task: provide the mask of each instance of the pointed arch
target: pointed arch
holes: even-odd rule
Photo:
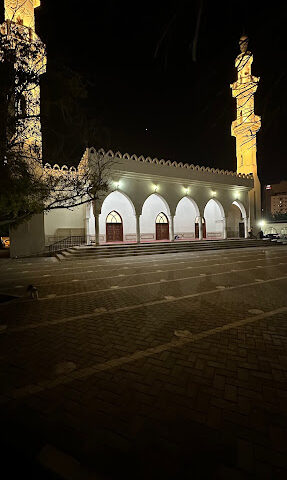
[[[248,236],[247,213],[243,203],[238,200],[232,202],[227,213],[226,223],[227,231],[227,238],[243,238]]]
[[[182,240],[192,240],[196,238],[196,217],[200,216],[200,211],[198,206],[194,199],[186,195],[181,198],[177,204],[175,212],[174,221],[174,232],[177,239]]]
[[[157,215],[156,219],[156,223],[163,224],[164,224],[168,223],[168,219],[165,213],[161,212]]]
[[[117,189],[109,193],[102,202],[99,218],[99,239],[101,243],[108,241],[136,242],[136,223],[135,208],[133,202],[125,192]],[[117,214],[121,219],[121,223],[117,222],[107,222],[108,217],[112,212],[115,212],[114,218],[117,218]],[[122,230],[120,233],[120,227],[121,226]],[[115,227],[111,227],[112,223]],[[114,225],[120,225],[117,227]]]
[[[156,192],[151,194],[144,200],[144,201],[141,208],[141,214],[143,214],[143,209],[146,203],[150,201],[149,200],[154,198],[156,197],[162,201],[166,209],[167,213],[167,215],[170,215],[170,208],[168,203],[163,196]]]
[[[170,219],[170,208],[166,200],[162,196],[157,193],[153,193],[147,197],[142,206],[141,214],[140,219],[140,223],[141,239],[144,241],[152,241],[162,239],[167,237],[168,229],[161,228],[157,225],[165,225],[161,224],[155,222],[159,214],[163,214],[168,219]],[[164,224],[168,226],[169,222]]]
[[[247,218],[247,214],[246,209],[242,202],[238,200],[234,200],[232,204],[237,206],[240,209],[242,217],[245,218]]]
[[[117,211],[113,210],[108,214],[106,219],[106,223],[124,223],[122,222],[122,218],[121,216]]]
[[[219,200],[215,198],[211,198],[206,204],[204,210],[204,214],[206,229],[206,235],[207,239],[219,239],[226,238],[225,216],[225,212],[223,207]]]
[[[101,208],[100,212],[102,212],[102,208],[104,203],[109,197],[115,193],[118,193],[124,196],[128,201],[129,202],[134,214],[136,213],[136,212],[133,201],[131,199],[125,192],[118,188],[114,190],[108,193],[108,194],[104,199],[101,204]]]

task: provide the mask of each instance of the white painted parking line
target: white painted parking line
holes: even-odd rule
[[[119,313],[119,312],[135,310],[146,307],[163,304],[171,302],[176,302],[188,299],[201,297],[211,295],[215,293],[218,294],[218,290],[216,288],[211,290],[189,294],[168,299],[165,297],[161,299],[156,300],[139,304],[115,308],[102,313],[110,314]],[[9,333],[17,332],[26,330],[33,329],[41,328],[53,325],[63,324],[74,321],[83,320],[87,319],[92,318],[97,314],[94,313],[86,313],[88,314],[77,315],[75,316],[52,320],[39,323],[33,323],[17,327],[12,327],[9,329]],[[240,285],[234,286],[229,287],[224,290],[224,293],[252,286],[256,286],[259,284],[255,281],[256,282],[245,283]],[[285,276],[272,279],[265,280],[262,282],[266,284],[271,283],[283,280],[287,280],[287,276]]]
[[[107,288],[103,289],[89,290],[89,291],[70,293],[66,294],[58,295],[58,298],[70,297],[80,295],[87,295],[93,293],[98,293],[108,291],[112,288],[127,289],[141,287],[158,284],[162,282],[169,282],[167,283],[175,282],[179,282],[192,279],[203,277],[210,277],[223,275],[227,275],[232,272],[226,271],[222,272],[217,272],[208,274],[204,273],[200,273],[199,275],[195,275],[191,276],[172,279],[161,279],[158,281],[142,283],[135,284],[129,285],[119,285],[111,286]],[[249,271],[256,270],[257,267],[252,267],[254,268],[241,269],[237,271],[244,272]],[[269,265],[264,268],[271,268],[277,265]],[[44,301],[49,297],[42,297],[44,298],[38,299]],[[254,281],[262,281],[257,279]]]
[[[188,331],[176,331],[185,333],[179,335],[180,339],[174,339],[169,342],[144,350],[137,351],[133,354],[121,357],[70,372],[52,379],[47,380],[34,384],[24,386],[6,393],[13,398],[24,398],[45,390],[53,388],[59,385],[68,384],[78,379],[85,379],[97,374],[99,372],[105,371],[120,367],[125,364],[131,363],[144,358],[150,357],[171,349],[183,347],[190,344],[220,333],[228,330],[239,328],[244,326],[273,316],[279,314],[287,312],[287,306],[256,315],[211,329],[198,333],[193,334]]]
[[[278,256],[278,252],[273,252],[268,251],[268,255],[267,256],[263,253],[258,252],[254,253],[249,251],[245,256],[245,260],[240,260],[237,262],[233,261],[232,263],[239,263],[248,261],[250,262],[263,261],[271,259],[275,259],[286,258],[286,254]],[[150,264],[156,260],[145,260],[141,262],[138,262],[133,259],[133,261],[128,263],[116,262],[117,258],[113,259],[113,268],[115,265],[118,267],[130,269],[139,267],[144,268],[149,268]],[[84,261],[83,259],[83,265],[80,267],[76,267],[72,263],[71,267],[62,267],[60,264],[56,270],[54,265],[42,265],[46,270],[51,271],[52,266],[52,272],[56,271],[55,275],[69,275],[72,273],[62,274],[60,270],[72,270],[83,269]],[[91,272],[96,272],[99,267],[108,268],[110,267],[110,260],[106,263],[102,264],[95,264],[95,269]],[[205,261],[202,257],[200,250],[197,254],[198,259],[192,259],[194,264],[202,263]],[[165,262],[161,261],[161,265],[169,265],[178,264],[178,261],[173,261]],[[229,254],[229,258],[235,258],[239,256],[242,257],[242,254],[233,252]],[[218,254],[209,254],[209,258],[210,260],[218,258],[223,258]],[[165,255],[162,260],[168,259],[166,257],[173,259],[175,254]],[[26,271],[23,273],[38,273],[39,269],[35,270]],[[16,269],[14,275],[19,273]],[[263,257],[262,259],[256,258],[259,256]],[[125,267],[124,265],[130,265],[129,267]],[[249,252],[250,257],[251,258],[247,257]],[[79,272],[80,274],[87,272]],[[205,254],[210,252],[204,252]],[[190,254],[187,255],[190,257]],[[158,264],[154,264],[154,266]]]

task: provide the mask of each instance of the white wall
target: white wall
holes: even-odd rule
[[[206,206],[204,210],[204,215],[206,226],[206,230],[207,238],[210,237],[220,238],[223,237],[223,219],[221,211],[219,205],[212,199],[210,199]]]
[[[151,194],[146,200],[143,205],[142,214],[140,218],[140,222],[141,240],[156,240],[156,228],[155,223],[157,215],[161,212],[165,213],[169,220],[169,211],[165,203],[161,197],[156,194]]]
[[[197,215],[196,209],[194,205],[190,199],[185,197],[180,200],[177,206],[176,210],[176,214],[174,218],[174,233],[182,238],[186,239],[195,237],[195,219]]]
[[[118,191],[114,191],[107,196],[103,203],[99,220],[99,225],[100,241],[105,243],[106,239],[106,219],[109,213],[114,210],[119,213],[122,219],[123,225],[123,241],[136,241],[136,221],[134,209],[131,202],[125,195]],[[95,228],[92,230],[95,231]]]
[[[71,209],[60,209],[52,210],[44,214],[44,223],[46,243],[49,243],[49,237],[60,237],[72,235],[85,235],[85,221],[86,205],[82,205]]]
[[[13,258],[21,257],[30,256],[44,252],[45,245],[44,226],[43,213],[32,216],[31,220],[26,221],[21,224],[16,228],[10,228],[10,257]]]

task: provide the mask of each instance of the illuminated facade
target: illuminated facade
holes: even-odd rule
[[[113,160],[110,172],[110,191],[93,204],[84,204],[74,208],[65,208],[50,211],[44,215],[37,215],[30,221],[18,227],[11,240],[11,256],[22,256],[43,251],[45,246],[69,236],[84,236],[88,244],[122,242],[185,241],[247,237],[249,225],[253,226],[261,206],[257,197],[260,187],[257,175],[256,152],[256,133],[260,127],[260,118],[254,114],[254,95],[259,80],[251,75],[252,55],[241,44],[241,53],[236,60],[238,79],[232,86],[232,92],[237,101],[237,118],[232,125],[232,133],[236,138],[237,172],[227,171],[194,165],[189,163],[180,163],[109,151],[87,149],[77,168],[47,164],[40,170],[46,174],[59,175],[64,178],[74,178],[86,171],[95,156],[101,156]],[[27,66],[34,74],[31,91],[25,98],[25,102],[28,114],[23,120],[19,119],[19,136],[23,134],[23,130],[30,132],[23,144],[30,148],[31,143],[41,150],[40,99],[39,77],[45,70],[46,62],[45,47],[35,33],[34,8],[41,3],[37,0],[23,0],[20,5],[16,0],[5,0],[5,22],[1,27],[1,32],[21,44],[23,31],[31,53],[25,61]]]
[[[248,195],[253,186],[253,175],[238,174],[234,172],[188,164],[155,159],[147,157],[103,151],[90,148],[85,153],[79,165],[79,170],[86,168],[95,155],[112,159],[112,167],[110,173],[110,191],[93,205],[89,204],[65,211],[61,209],[49,212],[45,217],[46,245],[63,238],[80,235],[87,237],[87,242],[103,243],[117,241],[126,243],[133,242],[143,242],[184,240],[188,241],[205,239],[210,240],[244,237],[248,236]],[[56,175],[75,175],[75,170],[46,165],[47,172],[53,170]],[[111,218],[118,219],[112,222]]]
[[[253,56],[248,49],[248,37],[242,36],[239,43],[241,52],[237,57],[235,61],[235,66],[237,70],[237,80],[231,86],[233,98],[236,98],[237,108],[237,118],[232,122],[231,133],[236,139],[237,173],[252,174],[254,179],[254,188],[250,193],[250,212],[251,222],[257,222],[261,216],[261,188],[257,173],[256,142],[256,135],[261,126],[261,120],[259,116],[254,114],[254,95],[258,86],[259,78],[252,75],[251,68],[253,60]]]
[[[14,51],[15,61],[14,65],[15,73],[15,106],[16,128],[15,138],[11,140],[15,149],[18,149],[26,159],[30,167],[37,170],[39,166],[34,163],[41,164],[42,154],[42,142],[40,112],[40,77],[46,70],[46,51],[45,46],[35,32],[35,23],[34,8],[40,5],[40,0],[4,0],[5,21],[0,27],[2,38],[2,45],[3,51],[0,52],[2,59],[5,57],[5,49]]]

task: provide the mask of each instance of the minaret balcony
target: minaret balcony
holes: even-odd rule
[[[240,119],[232,122],[231,131],[232,136],[243,136],[254,135],[257,133],[261,126],[261,120],[260,116],[254,115],[250,116],[247,121]]]

